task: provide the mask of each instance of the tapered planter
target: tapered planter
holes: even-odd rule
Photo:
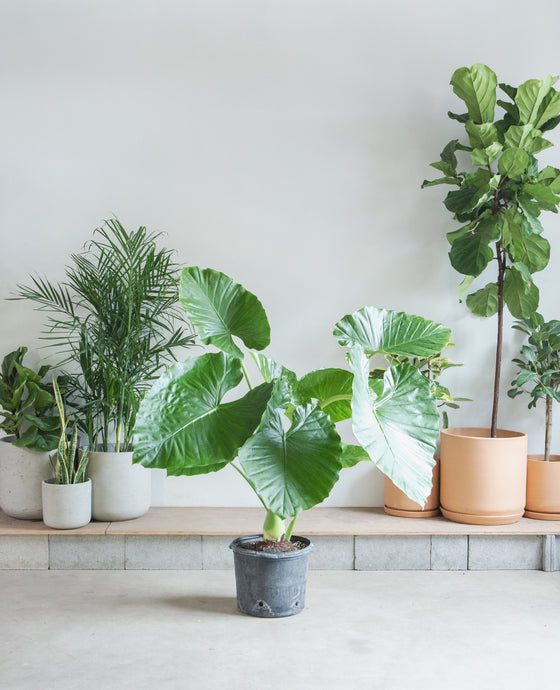
[[[525,516],[533,519],[550,520],[560,520],[560,455],[551,455],[550,460],[545,462],[543,455],[529,455],[527,461],[527,486]]]
[[[496,438],[490,438],[490,429],[480,428],[457,428],[441,430],[440,476],[440,494],[441,510],[444,516],[452,521],[469,524],[494,525],[511,524],[520,520],[523,515],[525,504],[527,469],[527,435],[519,432],[498,429]]]
[[[14,446],[12,442],[15,437],[10,436],[0,439],[0,506],[7,515],[19,519],[40,520],[42,516],[42,498],[41,487],[42,481],[52,477],[53,473],[48,454]]]
[[[43,515],[43,522],[49,527],[57,529],[70,529],[82,527],[91,521],[91,509],[92,483],[90,479],[76,484],[55,484],[53,479],[42,482]]]
[[[92,519],[100,521],[119,521],[133,519],[139,517],[147,512],[150,506],[151,498],[151,473],[141,465],[132,464],[132,452],[96,452],[90,451],[88,455],[87,475],[92,481]]]
[[[304,609],[309,555],[314,547],[308,538],[293,535],[291,541],[305,543],[305,548],[296,551],[277,553],[256,552],[245,548],[241,545],[262,539],[262,534],[238,537],[229,546],[233,550],[237,595],[237,605],[239,610],[252,616],[269,618],[290,616],[298,613]]]
[[[403,491],[396,487],[392,481],[386,476],[384,484],[384,509],[385,513],[399,517],[420,518],[424,518],[433,517],[439,514],[440,491],[439,484],[439,457],[435,456],[436,464],[433,469],[432,474],[432,490],[426,504],[423,510],[420,505],[411,500]]]

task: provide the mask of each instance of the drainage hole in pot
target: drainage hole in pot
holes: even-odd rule
[[[299,601],[296,601],[295,604],[296,607],[299,606]]]
[[[264,603],[263,601],[259,601],[258,604],[258,606],[262,608],[263,606],[264,608]]]

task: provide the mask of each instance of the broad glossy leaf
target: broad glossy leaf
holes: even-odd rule
[[[558,77],[555,78],[550,75],[546,75],[542,80],[532,79],[525,82],[518,88],[515,98],[515,101],[518,108],[521,122],[531,124],[537,129],[544,123],[560,114],[560,95],[552,88],[553,84],[557,81]]]
[[[528,283],[526,277],[515,267],[507,268],[504,279],[504,300],[511,314],[516,318],[528,318],[538,308],[539,300],[539,291],[536,285],[532,281]]]
[[[343,442],[342,449],[341,461],[344,468],[350,468],[362,461],[372,461],[365,449],[360,446],[344,444]]]
[[[346,316],[337,323],[334,330],[334,335],[341,345],[350,347],[359,342],[369,357],[377,353],[408,357],[428,357],[439,352],[446,347],[451,336],[451,330],[436,322],[402,312],[398,312],[370,307],[366,307]]]
[[[257,353],[254,358],[256,364],[261,374],[266,382],[274,382],[275,379],[282,378],[286,378],[291,385],[295,385],[297,381],[297,377],[295,373],[277,362],[267,357],[261,353]]]
[[[513,247],[513,255],[516,262],[521,262],[526,265],[530,273],[534,273],[543,270],[548,264],[550,256],[550,243],[542,235],[528,234],[524,233],[520,225],[516,223],[510,223],[509,225]]]
[[[260,425],[254,434],[239,451],[240,464],[267,509],[282,518],[292,517],[324,500],[329,494],[336,481],[343,465],[341,459],[342,450],[340,439],[329,416],[314,405],[297,406],[293,411],[291,425],[284,414],[290,403],[289,396],[276,385],[275,390]]]
[[[510,177],[523,174],[525,171],[529,163],[529,155],[522,149],[513,147],[505,150],[498,163],[498,169],[501,174]]]
[[[471,155],[471,160],[474,166],[488,166],[496,160],[497,160],[501,153],[503,148],[501,144],[496,142],[483,149],[474,149]]]
[[[462,302],[466,294],[475,278],[474,276],[467,275],[463,280],[458,287],[457,291],[458,299]]]
[[[456,191],[452,191],[448,193],[444,201],[445,206],[451,213],[463,214],[472,211],[485,201],[489,196],[488,191],[483,188],[472,186],[465,186]]]
[[[523,148],[528,154],[533,154],[552,146],[551,142],[541,137],[539,130],[535,130],[533,126],[529,124],[523,125],[516,125],[509,127],[504,136],[505,146],[509,148]]]
[[[432,469],[435,463],[433,457],[439,432],[439,414],[427,380],[415,367],[407,362],[386,370],[383,380],[377,381],[379,390],[377,398],[369,385],[369,366],[367,357],[361,345],[354,345],[349,354],[350,366],[354,374],[353,397],[353,430],[357,439],[379,469],[387,476],[410,498],[421,505],[425,504],[432,488]]]
[[[329,415],[333,423],[348,419],[352,416],[351,404],[353,375],[350,371],[334,368],[311,371],[298,382],[298,392],[303,399],[316,400],[320,408]]]
[[[461,185],[461,181],[459,178],[451,177],[441,177],[443,178],[438,178],[434,180],[424,180],[420,188],[426,188],[443,184]]]
[[[451,264],[458,272],[468,276],[479,276],[493,258],[493,249],[488,245],[501,237],[501,213],[481,221],[477,227],[474,233],[467,233],[454,242],[449,253]]]
[[[494,124],[487,122],[480,124],[476,124],[472,121],[470,121],[465,124],[465,128],[468,135],[471,146],[478,149],[484,149],[497,142],[498,140],[498,133]]]
[[[537,216],[532,213],[529,209],[529,205],[520,201],[519,205],[523,212],[523,214],[519,221],[523,231],[527,235],[535,234],[540,235],[545,230]]]
[[[192,324],[196,329],[203,343],[212,344],[231,355],[240,357],[244,355],[234,342],[232,336],[239,337],[249,349],[261,350],[268,346],[270,339],[270,328],[265,311],[258,298],[223,273],[210,269],[201,269],[197,267],[188,267],[183,270],[180,281],[179,292],[180,299]]]
[[[497,313],[498,309],[498,289],[496,283],[489,283],[483,288],[467,296],[466,302],[467,306],[473,314],[483,317],[488,317]]]
[[[534,184],[526,183],[523,188],[523,190],[536,200],[541,208],[547,210],[557,213],[560,202],[560,197],[556,196],[549,186],[541,184]]]
[[[272,392],[272,384],[266,383],[250,391],[243,397],[232,402],[222,403],[223,396],[238,385],[242,378],[241,363],[239,359],[220,352],[190,358],[169,368],[146,394],[141,404],[136,421],[134,441],[134,461],[149,467],[166,468],[168,475],[187,475],[200,474],[218,470],[236,457],[239,448],[254,431],[260,422]]]
[[[484,64],[475,64],[470,67],[463,67],[456,70],[451,79],[454,93],[466,103],[471,121],[478,124],[493,122],[496,99],[497,78],[494,72]]]

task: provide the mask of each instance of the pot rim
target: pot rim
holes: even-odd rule
[[[497,433],[502,435],[494,438],[490,437],[490,429],[487,427],[453,427],[455,428],[442,429],[441,434],[446,436],[453,437],[467,438],[495,442],[507,442],[527,437],[527,433],[512,430],[502,429],[497,429]]]
[[[528,454],[527,458],[528,462],[537,462],[547,464],[551,463],[560,462],[560,454],[550,454],[550,461],[544,461],[544,454]]]
[[[54,478],[51,478],[47,480],[42,480],[42,484],[46,484],[50,486],[67,487],[81,486],[85,484],[91,484],[92,481],[91,478],[87,478],[85,481],[74,483],[64,483],[62,484],[56,483]]]
[[[296,558],[308,555],[315,548],[309,538],[298,535],[292,535],[291,541],[296,540],[305,543],[305,548],[295,551],[271,553],[265,552],[255,551],[243,548],[240,544],[255,541],[261,540],[263,535],[261,534],[245,535],[236,538],[230,543],[229,547],[237,556],[237,554],[254,558],[265,558],[274,560]]]

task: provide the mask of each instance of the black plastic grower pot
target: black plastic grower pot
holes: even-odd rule
[[[283,617],[297,614],[304,608],[309,556],[314,546],[308,538],[293,535],[291,541],[304,543],[305,547],[296,551],[276,553],[259,552],[245,548],[241,545],[262,539],[262,534],[238,537],[229,545],[233,552],[237,593],[237,605],[239,610],[250,615],[260,617]]]

